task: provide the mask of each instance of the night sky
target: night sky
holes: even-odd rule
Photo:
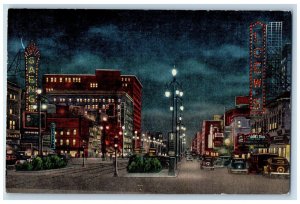
[[[8,65],[21,47],[21,37],[25,46],[32,40],[36,41],[41,53],[41,74],[50,73],[71,73],[94,74],[96,69],[120,69],[122,74],[128,74],[137,75],[143,86],[142,131],[161,131],[165,133],[171,129],[171,113],[169,109],[169,100],[164,96],[165,84],[172,79],[171,70],[175,64],[178,71],[177,80],[183,84],[184,98],[184,108],[183,121],[187,129],[187,136],[192,137],[198,131],[203,120],[212,119],[213,114],[223,114],[225,109],[233,108],[235,96],[249,94],[249,26],[252,21],[283,21],[283,44],[291,41],[291,13],[278,11],[257,12],[251,11],[181,11],[127,10],[37,10],[15,9],[8,12]]]

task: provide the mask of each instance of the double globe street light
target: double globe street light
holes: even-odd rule
[[[178,144],[179,144],[178,129],[178,125],[180,122],[178,115],[178,102],[180,102],[179,110],[182,111],[184,110],[183,101],[182,99],[183,95],[182,86],[176,79],[177,71],[174,66],[171,73],[173,77],[172,81],[166,85],[166,88],[165,95],[167,98],[171,98],[172,102],[170,108],[171,113],[172,111],[172,134],[176,133],[175,134],[175,143],[174,147],[175,153],[175,159],[176,169],[177,167],[177,162],[179,157],[178,153],[179,149]],[[181,119],[181,115],[180,113],[180,117]],[[169,143],[170,145],[170,140]],[[173,155],[168,155],[171,156]]]

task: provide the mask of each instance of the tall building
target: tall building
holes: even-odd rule
[[[7,119],[6,131],[7,129],[6,138],[6,144],[10,146],[14,150],[15,150],[19,147],[20,143],[21,135],[20,131],[21,127],[21,99],[22,91],[20,87],[19,87],[15,84],[8,81],[7,84],[7,114],[6,121]]]
[[[208,120],[204,120],[202,123],[201,129],[200,144],[200,154],[203,154],[213,156],[217,156],[217,153],[214,148],[216,144],[219,145],[219,136],[221,136],[217,133],[221,133],[222,129],[221,121]],[[197,136],[194,137],[197,138]],[[223,133],[222,136],[223,138]]]
[[[282,72],[280,68],[280,66],[282,58],[282,27],[283,23],[281,22],[268,22],[267,25],[267,59],[266,80],[266,100],[269,101],[275,98],[281,93],[282,85]]]
[[[43,88],[50,103],[62,105],[84,107],[84,116],[90,119],[101,123],[101,114],[106,114],[108,117],[108,122],[111,126],[109,139],[112,141],[114,136],[119,134],[121,132],[123,151],[126,155],[129,151],[133,151],[132,142],[133,137],[136,130],[135,128],[140,126],[141,104],[141,91],[142,87],[138,80],[135,76],[121,76],[120,71],[116,70],[101,70],[97,69],[95,75],[89,74],[47,74],[43,76]],[[106,141],[109,145],[112,142]],[[110,148],[108,145],[108,152]]]

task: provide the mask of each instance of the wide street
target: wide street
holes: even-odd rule
[[[218,194],[222,193],[227,194],[285,194],[289,192],[289,179],[277,178],[269,178],[261,175],[229,174],[226,168],[218,168],[213,171],[207,170],[200,170],[199,163],[195,160],[186,162],[184,158],[178,167],[177,176],[173,177],[168,176],[167,169],[156,175],[150,174],[144,174],[132,175],[127,173],[125,168],[128,161],[122,159],[119,163],[119,177],[113,177],[113,169],[111,161],[103,162],[99,160],[93,160],[82,167],[81,160],[72,163],[66,168],[58,170],[53,170],[34,172],[17,172],[14,170],[8,170],[6,180],[6,191],[13,193],[100,193],[109,194],[113,193],[124,194],[146,194],[150,193],[161,194]]]

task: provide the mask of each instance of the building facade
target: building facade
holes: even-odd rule
[[[133,76],[125,78],[128,83],[122,82],[122,78],[119,71],[113,70],[96,70],[95,75],[69,74],[47,74],[43,76],[44,91],[49,100],[50,103],[63,105],[83,107],[83,116],[89,119],[101,123],[101,115],[104,114],[108,116],[108,122],[110,127],[109,132],[111,138],[117,135],[122,142],[122,155],[127,154],[133,151],[132,139],[136,130],[134,129],[140,125],[140,115],[134,116],[135,104],[137,107],[141,106],[141,101],[137,102],[140,98],[136,97],[136,84],[130,93],[130,83],[135,84],[135,79],[139,81]],[[112,151],[113,144],[109,143],[106,151]],[[136,103],[134,103],[134,99],[130,95],[135,96]]]
[[[6,132],[6,144],[10,146],[12,148],[11,149],[15,150],[19,147],[21,138],[21,100],[22,92],[21,88],[16,85],[16,84],[9,82],[7,82],[7,103]]]
[[[291,114],[290,97],[290,93],[286,91],[286,93],[268,103],[266,113],[262,117],[257,119],[253,121],[252,126],[252,132],[257,133],[268,134],[270,138],[270,146],[267,148],[263,148],[259,149],[259,152],[266,152],[275,153],[281,156],[285,157],[290,161],[290,148],[291,126]]]

